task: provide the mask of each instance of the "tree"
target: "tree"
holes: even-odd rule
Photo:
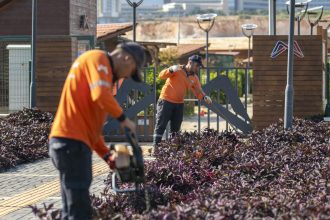
[[[163,65],[170,66],[177,63],[178,61],[179,55],[178,57],[178,52],[177,48],[169,48],[167,49],[162,51],[161,50],[159,54],[159,58],[161,65]]]

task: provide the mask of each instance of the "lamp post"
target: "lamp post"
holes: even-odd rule
[[[289,7],[290,5],[289,15],[290,13],[290,21],[288,41],[288,55],[287,76],[287,83],[285,91],[285,99],[284,120],[284,129],[288,129],[292,128],[293,110],[293,97],[294,93],[293,86],[293,66],[294,58],[293,60],[294,53],[293,49],[294,33],[294,29],[295,7],[295,0],[290,0]]]
[[[214,24],[217,14],[203,14],[201,15],[197,15],[197,22],[199,26],[202,30],[206,32],[206,67],[208,67],[208,42],[209,32],[212,28]]]
[[[276,0],[269,0],[269,35],[276,35]]]
[[[295,12],[295,20],[297,21],[298,25],[298,35],[300,35],[300,23],[303,19],[305,16],[309,5],[308,4],[313,0],[298,0],[298,2],[295,1],[295,3],[293,7],[292,7]],[[291,0],[290,0],[286,2],[287,10],[288,14],[290,14],[290,4]]]
[[[251,45],[250,47],[251,41],[251,37],[253,36],[254,32],[254,31],[258,26],[255,24],[245,24],[241,25],[243,35],[247,37],[248,37],[248,63],[247,68],[248,70],[246,76],[246,87],[245,104],[246,109],[247,107],[247,97],[249,93],[250,87],[249,89],[250,81],[250,55]]]
[[[330,117],[330,106],[329,83],[330,65],[328,58],[328,56],[326,56],[324,61],[326,65],[325,68],[325,85],[324,90],[325,88],[325,99],[327,100],[326,103],[325,111],[324,113],[325,117]],[[319,23],[327,32],[327,35],[329,38],[330,34],[330,20],[320,20]]]
[[[36,107],[36,87],[35,83],[36,67],[36,45],[37,25],[37,0],[32,0],[32,28],[31,47],[31,56],[32,60],[31,65],[31,73],[30,92],[30,108]]]
[[[313,34],[313,30],[314,26],[316,26],[320,21],[322,17],[323,13],[323,11],[324,7],[322,6],[317,6],[319,7],[315,7],[307,9],[308,22],[309,22],[311,28],[310,32],[312,36]]]
[[[210,77],[208,67],[208,50],[209,32],[212,28],[214,24],[217,14],[212,13],[210,14],[205,14],[197,15],[197,22],[199,26],[206,34],[206,63],[207,79],[207,84],[210,80]],[[208,110],[208,128],[210,128],[210,110]],[[198,120],[198,129],[200,132],[200,120]],[[199,104],[199,111],[200,113],[200,102]],[[198,114],[199,116],[197,117],[200,117],[200,115]]]
[[[181,9],[183,12],[183,6],[182,6],[178,8],[178,26],[177,39],[177,43],[179,46],[180,42],[180,34],[181,30],[180,32],[181,26]]]
[[[330,83],[329,79],[330,69],[330,65],[327,61],[326,66],[326,75],[325,79],[326,83],[325,90],[326,88],[326,97],[327,103],[325,109],[325,113],[323,114],[327,117],[330,117],[330,103],[329,88],[329,81]]]
[[[136,40],[136,9],[143,1],[144,0],[134,1],[126,0],[129,5],[133,8],[133,42],[137,41]]]

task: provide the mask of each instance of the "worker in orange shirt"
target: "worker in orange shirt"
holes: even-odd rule
[[[117,152],[110,152],[106,146],[102,134],[102,127],[108,115],[118,120],[122,128],[126,127],[135,133],[136,125],[124,115],[123,110],[113,96],[112,91],[113,83],[122,78],[131,78],[136,81],[141,81],[140,70],[144,65],[145,59],[145,50],[139,45],[135,43],[127,43],[125,44],[119,44],[111,54],[100,50],[91,50],[86,52],[77,58],[72,65],[65,82],[57,112],[51,130],[49,144],[49,153],[53,163],[60,173],[62,204],[62,219],[79,220],[92,219],[92,212],[91,203],[89,195],[89,189],[92,179],[92,151],[96,151],[97,154],[106,161],[111,170],[128,167],[130,162],[129,155]]]
[[[168,122],[170,121],[170,133],[179,132],[183,118],[184,97],[187,90],[190,89],[193,93],[199,100],[203,99],[206,103],[211,104],[212,102],[211,98],[204,93],[201,87],[199,79],[197,75],[199,69],[202,65],[202,61],[201,57],[197,55],[192,55],[194,56],[189,57],[187,65],[175,65],[161,71],[159,77],[162,79],[166,80],[165,84],[161,91],[160,97],[157,103],[157,109],[156,122],[153,139],[154,145],[155,147],[161,140],[164,132],[166,128]]]

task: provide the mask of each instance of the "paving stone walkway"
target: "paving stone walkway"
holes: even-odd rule
[[[61,208],[61,201],[59,184],[57,171],[49,158],[32,163],[21,165],[0,174],[0,220],[16,220],[20,219],[25,220],[38,220],[31,211],[33,210],[28,205],[36,205],[41,208],[44,204],[48,205],[54,203],[54,209]],[[104,188],[104,181],[107,177],[109,173],[109,169],[106,163],[95,154],[93,154],[93,181],[90,190],[90,194],[100,195]],[[151,143],[143,146],[146,160],[151,159],[148,155]]]

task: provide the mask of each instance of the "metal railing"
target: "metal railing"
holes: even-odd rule
[[[248,68],[234,67],[210,67],[208,68],[200,69],[199,76],[202,86],[204,86],[216,77],[223,76],[228,77],[232,85],[235,89],[238,97],[243,98],[244,96],[244,106],[247,111],[248,97],[246,84],[247,80],[246,80],[249,71],[252,76],[252,69]],[[217,101],[224,105],[227,110],[229,110],[230,104],[227,95],[220,91],[217,91],[212,94],[210,94],[212,99]],[[210,111],[208,108],[207,115],[207,128],[210,128]],[[201,118],[198,113],[198,131],[201,132]],[[218,114],[217,116],[216,130],[219,131],[219,127],[220,117]],[[226,119],[226,129],[228,132],[229,126],[228,121]],[[198,112],[202,111],[201,110],[201,104],[199,101],[198,108]],[[247,87],[251,89],[253,87],[249,86]],[[252,91],[250,89],[249,93]],[[251,82],[251,80],[248,81]]]
[[[156,70],[155,68],[151,67],[149,68],[145,68],[143,77],[145,85],[141,87],[142,89],[138,92],[129,92],[129,89],[135,87],[130,85],[125,85],[126,88],[122,88],[129,94],[125,96],[119,97],[119,101],[126,112],[132,113],[133,108],[137,107],[143,109],[130,117],[135,120],[138,126],[138,138],[144,141],[152,141],[153,130],[156,120],[156,105],[159,94],[164,82],[158,79],[158,74],[161,69]],[[221,76],[228,76],[231,86],[234,87],[237,97],[241,99],[245,96],[244,106],[246,111],[247,103],[246,89],[245,85],[247,72],[252,70],[245,68],[220,68],[210,67],[206,69],[201,69],[199,75],[202,86],[204,87],[215,78]],[[105,128],[105,134],[111,141],[124,139],[124,135],[117,128],[115,120],[110,120]],[[227,110],[230,111],[231,104],[228,99],[228,97],[224,91],[219,90],[211,92],[210,95],[215,101],[226,107]],[[198,116],[197,120],[198,126],[199,133],[202,129],[201,124],[201,118],[199,113],[201,112],[201,102],[198,102]],[[153,102],[151,103],[142,99],[152,93]],[[216,117],[217,123],[216,130],[220,131],[220,122],[221,118],[218,114]],[[208,111],[207,120],[208,127],[210,128],[211,111]],[[185,99],[185,101],[192,102],[196,102],[196,99]],[[226,120],[226,129],[229,130],[229,124]],[[165,132],[166,137],[168,133],[169,132]],[[143,89],[145,92],[141,92]]]

